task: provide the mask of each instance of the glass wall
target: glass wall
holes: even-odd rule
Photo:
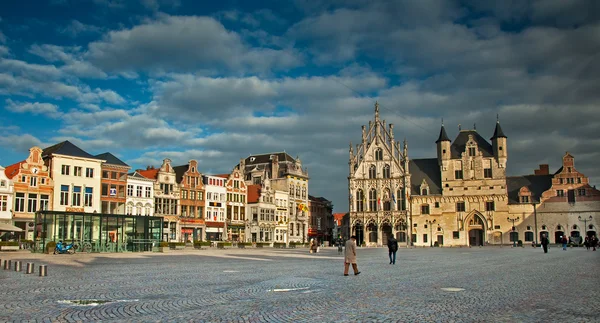
[[[140,251],[152,251],[153,247],[157,247],[162,235],[163,217],[147,217],[109,214],[41,211],[36,214],[36,240],[39,250],[45,250],[45,245],[51,241],[76,242],[82,249],[85,245],[93,252],[117,252]]]

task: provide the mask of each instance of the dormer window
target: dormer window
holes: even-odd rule
[[[255,157],[250,157],[250,162],[254,162],[255,161]]]
[[[469,156],[474,157],[472,156],[476,156],[476,148],[474,147],[469,147],[468,150]]]
[[[421,190],[421,192],[422,194],[420,195],[428,195],[428,190],[425,188]]]
[[[383,160],[383,150],[380,148],[378,148],[375,152],[375,158],[378,162],[379,161]]]
[[[429,191],[429,187],[424,178],[421,184],[420,189],[421,195],[428,195]]]

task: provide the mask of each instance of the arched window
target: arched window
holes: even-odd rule
[[[423,188],[422,191],[422,195],[428,195],[428,191],[427,188]]]
[[[294,185],[292,184],[290,184],[289,189],[289,193],[292,197],[294,193]]]
[[[364,210],[364,194],[362,190],[360,189],[358,189],[356,195],[356,212],[363,212]]]
[[[295,195],[296,197],[300,197],[300,187],[301,186],[297,185],[295,191],[296,189]]]
[[[307,188],[304,186],[302,188],[302,198],[305,199],[306,199]]]
[[[371,189],[369,192],[369,211],[377,211],[377,193],[375,189]]]
[[[378,162],[379,161],[383,160],[383,150],[380,148],[378,148],[375,152],[375,158]]]
[[[369,169],[369,178],[372,179],[376,178],[376,169],[375,165],[371,165]]]
[[[389,189],[386,189],[384,192],[384,196],[385,200],[381,202],[383,202],[383,210],[386,211],[390,211],[391,209],[391,198]]]
[[[383,178],[389,178],[391,177],[390,166],[386,164],[383,169]]]

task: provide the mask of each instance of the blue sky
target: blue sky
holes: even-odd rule
[[[593,185],[600,179],[600,172],[595,166],[600,155],[599,65],[600,41],[600,9],[595,1],[392,1],[335,0],[275,1],[98,0],[0,1],[0,165],[6,166],[24,159],[32,145],[45,147],[67,139],[93,154],[111,151],[135,168],[160,165],[162,158],[170,158],[178,165],[196,158],[206,174],[228,172],[237,162],[251,154],[284,151],[301,158],[311,177],[310,194],[333,199],[336,213],[347,211],[348,142],[360,142],[360,126],[372,119],[374,101],[380,102],[382,119],[395,124],[396,138],[408,140],[410,158],[433,157],[442,117],[450,138],[456,137],[459,123],[465,129],[475,127],[486,138],[490,138],[498,114],[509,144],[509,175],[530,174],[540,163],[549,163],[552,172],[560,167],[561,158],[567,150],[575,156],[577,169],[590,176]]]

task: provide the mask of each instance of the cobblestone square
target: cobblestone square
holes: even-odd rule
[[[598,322],[598,269],[600,253],[577,248],[564,251],[554,246],[546,255],[538,248],[485,247],[481,248],[435,248],[399,249],[396,266],[389,264],[386,248],[363,248],[358,251],[359,276],[343,277],[343,259],[334,248],[324,248],[319,254],[309,254],[306,249],[186,250],[168,253],[44,255],[24,253],[0,253],[0,259],[20,260],[23,264],[23,272],[0,269],[0,322],[24,322],[127,321],[136,322],[367,322]],[[48,264],[48,277],[38,277],[37,271],[40,264]],[[35,275],[25,275],[26,262],[35,262]],[[87,305],[68,302],[74,300],[98,300]]]

